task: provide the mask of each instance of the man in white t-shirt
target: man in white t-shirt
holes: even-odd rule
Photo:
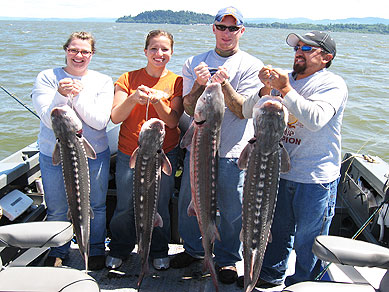
[[[259,74],[259,78],[265,86],[261,88],[259,92],[245,101],[242,107],[243,114],[247,118],[252,117],[252,108],[261,96],[272,93],[283,96],[282,102],[290,114],[288,124],[281,141],[289,153],[291,161],[291,168],[289,172],[281,175],[276,210],[271,232],[272,236],[272,242],[268,244],[260,276],[256,286],[263,288],[279,285],[285,280],[285,286],[307,280],[313,280],[320,270],[320,262],[313,254],[311,250],[315,237],[321,234],[328,234],[330,225],[335,209],[336,195],[341,163],[341,127],[344,110],[348,95],[347,87],[343,79],[327,70],[336,54],[336,43],[328,33],[318,31],[314,31],[301,35],[290,33],[286,40],[288,45],[294,48],[295,54],[293,71],[289,73],[282,70],[273,68],[269,65],[264,67]],[[296,253],[295,273],[285,278],[288,258],[293,247]],[[243,279],[239,278],[238,285],[243,286]]]
[[[241,50],[239,46],[239,41],[245,30],[242,14],[234,7],[219,9],[212,27],[216,42],[216,47],[204,53],[188,58],[183,67],[183,100],[185,112],[192,117],[197,100],[204,91],[209,80],[221,83],[226,107],[221,129],[221,135],[218,166],[217,205],[220,212],[220,222],[218,229],[221,240],[215,240],[214,250],[216,267],[219,281],[226,284],[233,284],[237,278],[235,263],[241,259],[240,250],[241,243],[239,239],[241,228],[242,200],[244,173],[237,165],[237,161],[242,150],[254,133],[252,120],[244,118],[242,114],[243,100],[256,93],[261,85],[258,75],[259,71],[264,64],[258,59]],[[184,242],[185,251],[176,255],[170,262],[172,268],[182,268],[203,257],[204,253],[201,241],[201,236],[196,218],[187,216],[187,210],[191,197],[189,177],[189,150],[184,161],[184,168],[179,197],[179,232]]]

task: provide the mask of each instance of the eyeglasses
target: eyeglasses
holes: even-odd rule
[[[221,31],[225,31],[227,28],[229,31],[230,32],[235,32],[241,29],[243,27],[241,26],[227,26],[219,24],[215,24],[215,26],[217,29],[217,30]]]
[[[310,51],[319,49],[322,50],[321,48],[312,47],[307,45],[300,46],[298,45],[294,47],[294,51],[296,52],[300,49],[302,50],[300,51],[306,52],[310,52]]]
[[[85,50],[80,50],[67,48],[67,52],[71,55],[76,55],[80,53],[84,57],[89,57],[92,53],[91,51]]]

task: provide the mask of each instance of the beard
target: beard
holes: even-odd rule
[[[298,63],[294,62],[293,68],[293,72],[297,74],[301,74],[305,72],[306,68],[306,62],[300,63]]]

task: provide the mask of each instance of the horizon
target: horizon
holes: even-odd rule
[[[121,17],[125,17],[126,16],[114,17],[34,17],[4,16],[0,15],[0,20],[21,20],[25,19],[32,20],[84,20],[92,19],[97,20],[112,20],[114,21]],[[378,17],[370,16],[364,17],[354,17],[340,18],[332,19],[328,18],[318,19],[314,19],[306,17],[292,17],[288,18],[272,17],[261,17],[245,18],[245,22],[252,20],[263,19],[286,20],[291,20],[306,19],[314,22],[321,21],[335,21],[353,19],[378,19],[389,20],[389,18]],[[142,11],[145,12],[155,11],[154,10]],[[170,10],[169,8],[165,10]],[[135,15],[130,17],[137,16]],[[179,11],[174,11],[177,12]]]

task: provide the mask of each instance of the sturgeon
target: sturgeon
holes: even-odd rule
[[[289,170],[290,164],[288,155],[280,143],[283,134],[286,127],[287,111],[283,106],[279,97],[273,97],[267,96],[261,98],[255,106],[253,110],[253,116],[255,136],[247,145],[242,152],[238,161],[238,166],[242,169],[246,169],[243,193],[242,216],[242,226],[241,239],[243,243],[244,273],[244,292],[250,292],[255,288],[261,269],[265,251],[269,238],[271,225],[273,220],[277,197],[280,171],[285,172]]]
[[[149,267],[148,260],[153,230],[154,226],[158,226],[162,227],[163,224],[161,216],[157,213],[157,209],[161,176],[161,169],[166,175],[171,175],[172,169],[170,162],[162,149],[165,133],[165,123],[159,119],[153,118],[144,123],[141,128],[138,140],[138,146],[134,151],[130,159],[130,167],[135,169],[133,180],[134,206],[135,220],[138,249],[138,253],[141,257],[141,272],[138,279],[138,288],[139,290],[144,276],[148,271]]]
[[[90,206],[90,182],[89,173],[88,158],[96,159],[96,154],[93,148],[86,139],[82,136],[82,123],[73,109],[66,105],[59,107],[55,107],[51,112],[52,127],[57,140],[52,157],[52,161],[54,165],[62,164],[62,169],[68,205],[68,218],[72,222],[80,252],[85,262],[85,270],[88,271],[88,263],[90,236],[90,219],[93,218],[93,212]]]
[[[190,205],[188,207],[188,216],[196,215],[202,237],[202,243],[204,250],[204,270],[208,268],[211,274],[216,291],[218,291],[218,287],[212,255],[214,241],[220,238],[216,225],[216,202],[218,171],[218,151],[220,143],[220,130],[224,115],[225,110],[224,97],[219,83],[210,83],[197,101],[194,114],[194,120],[181,141],[181,147],[184,148],[191,145],[190,158],[190,178],[192,198]]]

